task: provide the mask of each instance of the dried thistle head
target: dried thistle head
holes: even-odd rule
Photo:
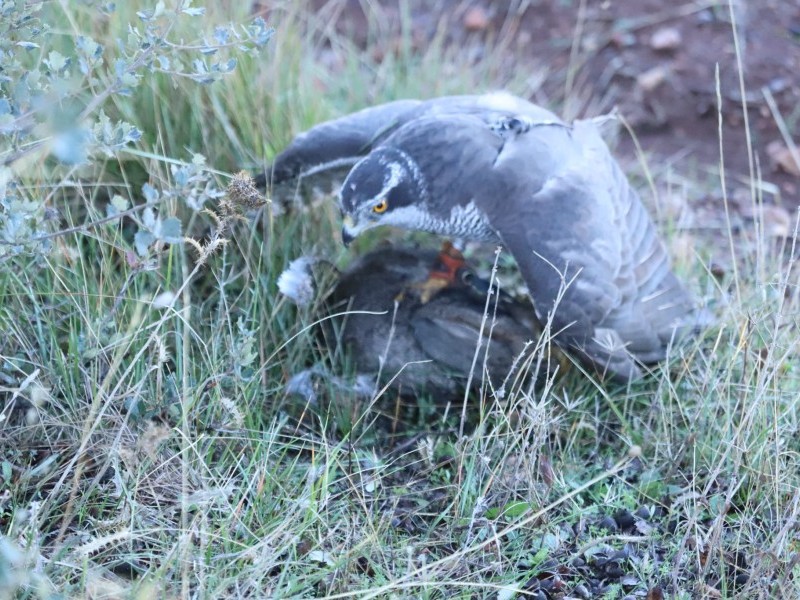
[[[240,215],[244,213],[248,210],[259,208],[269,202],[257,188],[253,179],[247,171],[241,171],[234,175],[227,188],[225,197],[220,201],[220,207],[224,216]]]

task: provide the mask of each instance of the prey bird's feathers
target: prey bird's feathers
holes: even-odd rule
[[[276,161],[276,169],[305,154],[307,166],[324,156],[332,164],[357,150],[362,155],[350,170],[341,192],[342,207],[353,227],[350,235],[384,223],[446,235],[501,242],[513,256],[528,287],[539,321],[549,325],[556,342],[596,369],[624,382],[641,376],[641,365],[663,360],[672,341],[695,328],[698,317],[694,301],[670,269],[668,255],[645,208],[598,132],[597,123],[589,120],[566,124],[548,111],[507,94],[450,97],[424,102],[389,103],[317,126],[299,138]],[[372,209],[381,198],[389,205],[377,216]]]

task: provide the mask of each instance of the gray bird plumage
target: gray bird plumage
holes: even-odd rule
[[[315,171],[322,164],[348,163],[353,165],[341,189],[345,241],[374,226],[390,225],[463,238],[500,242],[511,252],[528,287],[539,321],[549,324],[555,341],[598,371],[625,382],[642,376],[641,365],[663,360],[672,341],[696,327],[697,315],[693,300],[671,271],[667,254],[640,199],[601,138],[594,121],[561,122],[552,113],[510,95],[450,97],[419,103],[404,101],[372,108],[316,127],[297,139],[276,161],[275,173],[284,172],[283,164],[292,164],[294,175]]]

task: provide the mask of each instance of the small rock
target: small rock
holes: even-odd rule
[[[527,592],[531,593],[540,591],[540,586],[539,579],[534,577],[526,582],[523,587]]]
[[[710,272],[717,280],[721,280],[726,275],[728,270],[724,264],[718,262],[712,261],[709,267]],[[667,533],[674,534],[677,527],[677,520],[673,520],[669,521],[667,525]]]
[[[651,517],[651,512],[650,507],[646,506],[642,506],[636,510],[634,514],[637,518],[645,520],[649,520]]]
[[[766,150],[773,164],[775,169],[779,170],[796,177],[800,177],[800,163],[794,155],[789,147],[780,141],[776,140],[767,145]]]
[[[638,75],[636,79],[638,86],[645,92],[652,92],[662,84],[666,79],[669,73],[669,69],[665,66],[659,65],[648,70]]]
[[[589,590],[584,584],[579,584],[574,588],[573,593],[576,596],[583,599],[588,599],[592,597]]]
[[[697,24],[701,25],[705,25],[715,23],[718,19],[714,11],[710,8],[697,12],[696,16],[696,20]]]
[[[662,27],[654,32],[650,40],[650,44],[651,48],[657,51],[672,51],[678,48],[682,43],[682,36],[680,30],[674,27]]]
[[[764,235],[770,237],[787,238],[792,235],[794,227],[793,219],[787,210],[780,206],[768,204],[764,204],[755,211],[755,216],[760,217]]]
[[[637,577],[630,575],[624,575],[620,580],[620,584],[625,587],[634,587],[639,584],[639,580]]]
[[[604,518],[599,521],[597,525],[599,528],[607,530],[610,533],[615,533],[618,529],[617,524],[614,519],[609,516],[605,516]]]
[[[616,579],[621,578],[625,573],[623,569],[615,563],[614,563],[606,569],[605,574],[606,578]]]
[[[545,578],[539,580],[539,585],[540,589],[544,591],[549,593],[555,587],[555,583],[554,578]]]
[[[627,510],[620,510],[614,515],[614,519],[620,529],[624,530],[633,528],[635,524],[635,518],[631,512]]]
[[[479,6],[474,6],[467,11],[463,18],[463,25],[466,30],[470,32],[477,32],[486,30],[489,26],[490,22],[488,15],[485,9]]]

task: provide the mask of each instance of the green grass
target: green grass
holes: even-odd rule
[[[288,261],[310,250],[342,264],[350,255],[335,241],[339,213],[331,200],[271,219],[265,209],[233,223],[230,237],[215,237],[216,217],[188,209],[180,196],[162,202],[160,212],[181,217],[186,234],[215,252],[199,252],[190,244],[164,246],[145,260],[133,254],[133,223],[80,227],[104,217],[108,199],[115,193],[141,205],[143,183],[166,189],[174,183],[169,161],[202,153],[224,187],[230,172],[262,166],[298,132],[320,120],[384,100],[504,87],[524,93],[526,82],[504,75],[494,52],[472,65],[438,40],[420,55],[406,32],[396,53],[379,63],[331,32],[324,19],[284,9],[269,22],[278,33],[260,57],[242,57],[234,74],[208,87],[163,75],[146,76],[130,97],[109,97],[104,110],[139,127],[144,138],[118,156],[67,172],[42,159],[21,173],[29,200],[39,201],[42,183],[64,190],[46,200],[61,218],[58,229],[78,228],[53,238],[51,251],[19,254],[0,263],[0,587],[0,597],[262,597],[513,597],[543,573],[608,544],[617,550],[632,536],[641,548],[658,548],[659,561],[645,560],[625,568],[639,579],[638,590],[664,585],[670,597],[703,597],[708,583],[726,597],[792,597],[800,594],[797,531],[800,506],[800,364],[797,358],[797,276],[791,271],[790,252],[749,231],[747,247],[734,237],[738,269],[717,280],[705,269],[703,250],[716,242],[702,238],[676,268],[701,296],[711,299],[720,323],[703,340],[677,351],[670,370],[625,389],[604,389],[576,372],[538,395],[516,387],[501,401],[486,395],[468,407],[468,436],[458,439],[460,405],[445,413],[441,398],[404,402],[386,395],[367,403],[329,391],[319,406],[307,406],[282,392],[287,378],[325,355],[313,332],[314,310],[296,308],[277,293],[277,277]],[[66,3],[52,15],[64,42],[85,33],[110,48],[136,18],[124,2],[107,20],[87,8]],[[632,534],[602,530],[597,524],[603,516],[645,505],[665,514]],[[177,25],[186,42],[200,39],[211,23],[247,20],[244,9],[210,9],[207,18]],[[745,556],[749,580],[734,590],[735,562]],[[317,59],[329,50],[340,64],[333,72]],[[164,309],[151,304],[164,291],[175,295]],[[611,587],[606,597],[623,597],[626,591]],[[376,28],[370,46],[384,43]],[[680,233],[663,224],[671,239]]]

